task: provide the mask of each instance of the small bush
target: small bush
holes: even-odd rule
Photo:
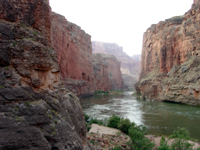
[[[87,132],[88,131],[92,128],[91,127],[90,123],[86,123]]]
[[[17,106],[16,108],[14,108],[15,111],[19,111],[18,110]]]
[[[113,148],[108,149],[111,150],[121,150],[123,148],[119,146],[117,146]]]
[[[187,140],[176,138],[172,144],[171,147],[172,150],[192,150],[193,145],[187,142],[185,141]]]
[[[107,91],[96,91],[95,90],[94,95],[102,94],[107,95],[110,93]]]
[[[94,123],[99,125],[103,125],[103,121],[101,120],[95,119],[97,118],[92,118],[89,122],[90,124]]]
[[[95,145],[95,141],[94,140],[90,140],[90,144],[91,142],[94,146]]]
[[[117,128],[120,122],[121,117],[120,119],[120,117],[115,115],[114,113],[108,120],[108,127]]]
[[[177,138],[189,140],[190,138],[190,134],[188,130],[187,129],[178,127],[177,130],[174,131],[172,135],[169,136],[169,139],[173,138]]]
[[[146,128],[145,127],[141,125],[139,126],[135,126],[135,124],[131,124],[133,125],[130,127],[128,132],[131,140],[128,143],[128,144],[131,149],[142,150],[140,149],[145,150],[152,150],[155,145],[154,143],[150,143],[152,142],[148,139],[146,139],[144,135],[147,133],[146,130]]]
[[[89,115],[85,114],[84,115],[86,123],[87,121],[90,117]]]
[[[160,147],[157,148],[157,150],[170,150],[170,148],[165,140],[165,136],[164,138],[163,135],[160,141]]]
[[[120,121],[118,125],[118,129],[122,131],[127,134],[128,134],[128,131],[132,124],[128,118],[124,119],[123,117],[121,120],[120,118]]]

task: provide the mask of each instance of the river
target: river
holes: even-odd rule
[[[110,117],[113,114],[123,117],[128,118],[133,122],[134,122],[138,125],[142,125],[146,126],[149,134],[158,135],[168,135],[172,134],[174,130],[178,127],[183,127],[187,128],[190,132],[190,136],[200,140],[200,107],[197,107],[179,104],[174,103],[160,102],[155,102],[136,100],[136,98],[130,94],[134,92],[124,92],[124,95],[93,96],[89,97],[81,98],[81,103],[84,113],[85,113],[95,118],[102,119]]]

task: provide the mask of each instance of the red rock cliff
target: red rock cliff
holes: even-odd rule
[[[144,34],[143,40],[142,59],[142,65],[140,77],[140,81],[136,84],[136,88],[138,93],[143,95],[144,98],[179,102],[193,105],[197,105],[200,103],[199,90],[200,79],[199,64],[199,54],[200,50],[199,39],[200,27],[199,23],[200,19],[200,9],[199,11],[200,4],[200,0],[195,0],[194,4],[193,4],[191,9],[183,16],[172,17],[172,18],[160,22],[156,25],[152,25]]]
[[[107,91],[111,90],[111,85],[109,84],[108,67],[108,63],[105,61],[104,60],[102,55],[100,54],[93,54],[93,70],[95,82],[95,91]]]
[[[52,13],[52,44],[54,49],[56,50],[58,58],[58,61],[63,79],[64,79],[66,87],[75,93],[79,96],[93,95],[94,91],[94,80],[93,76],[92,55],[91,39],[90,35],[86,34],[80,27],[74,24],[69,22],[62,16],[55,13]]]
[[[86,127],[82,109],[79,100],[74,94],[70,92],[62,85],[57,57],[56,53],[52,47],[50,38],[51,36],[51,10],[47,0],[33,0],[29,1],[23,0],[1,0],[0,3],[0,82],[0,149],[29,149],[33,150],[72,149],[88,149],[86,137]]]
[[[100,53],[95,53],[97,54],[93,54],[93,65],[95,82],[95,86],[96,86],[95,90],[98,91],[102,90],[106,91],[113,90],[123,89],[123,84],[122,75],[120,69],[120,62],[113,56]]]
[[[123,78],[125,85],[125,88],[130,88],[130,89],[134,88],[134,83],[136,83],[139,75],[140,69],[140,61],[136,61],[136,60],[130,57],[124,52],[123,53],[123,48],[118,46],[117,44],[113,43],[106,43],[93,41],[92,44],[92,49],[93,53],[102,53],[106,54],[113,55],[119,60],[121,61],[121,71],[123,75]],[[129,79],[132,78],[133,84],[126,84],[127,83],[131,80]]]

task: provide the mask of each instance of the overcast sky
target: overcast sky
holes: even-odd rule
[[[152,24],[156,24],[160,21],[163,21],[174,16],[184,15],[191,7],[193,0],[50,0],[50,4],[53,11],[62,15],[69,21],[74,23],[81,27],[82,29],[92,37],[92,41],[97,41],[113,43],[117,43],[118,45],[123,47],[124,52],[131,56],[134,54],[141,54],[142,46],[143,34]]]

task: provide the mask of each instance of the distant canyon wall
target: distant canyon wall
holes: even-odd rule
[[[106,43],[94,41],[92,43],[92,52],[95,53],[100,53],[112,55],[116,57],[120,62],[121,60],[121,71],[123,75],[124,84],[124,88],[132,89],[134,88],[134,84],[136,83],[139,76],[140,70],[140,55],[136,55],[132,57],[130,57],[124,52],[123,51],[123,47],[119,47],[117,44],[113,43]],[[130,82],[128,81],[131,81],[131,84],[129,84]]]
[[[47,0],[33,0],[29,1],[21,0],[1,0],[0,11],[0,85],[0,149],[29,149],[33,150],[72,149],[91,149],[86,138],[86,127],[83,112],[78,98],[64,86],[60,73],[64,74],[63,70],[59,68],[56,51],[54,49],[51,45],[56,39],[52,39],[51,31],[52,31],[51,9]]]
[[[166,101],[171,101],[183,103],[193,105],[200,105],[200,96],[199,94],[200,90],[199,86],[200,82],[200,55],[199,57],[200,50],[199,35],[200,31],[200,27],[199,23],[200,19],[200,9],[199,11],[200,4],[200,0],[195,0],[190,10],[182,16],[178,16],[162,21],[155,25],[153,25],[144,33],[141,66],[140,80],[136,85],[137,93],[142,95],[146,99],[150,99]]]
[[[98,91],[103,91],[116,90],[123,89],[123,82],[122,75],[120,69],[120,62],[113,56],[104,54],[96,53],[97,54],[93,54],[93,66],[95,82],[95,90]]]

